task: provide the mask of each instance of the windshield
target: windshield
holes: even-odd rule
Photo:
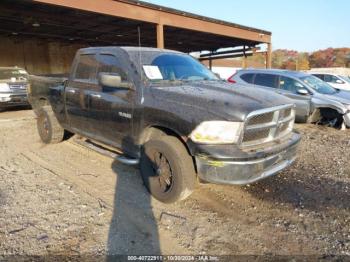
[[[28,75],[26,71],[22,69],[0,69],[0,80],[9,80],[14,78],[16,81],[21,80],[26,80],[28,79]]]
[[[135,52],[129,52],[130,57],[136,65],[143,65],[140,69],[144,72],[147,78],[153,82],[174,81],[192,81],[215,80],[219,80],[210,70],[198,61],[192,57],[188,55],[180,53],[176,53],[168,52],[167,53],[156,51],[143,51],[139,53]]]
[[[301,77],[300,79],[314,90],[319,93],[324,94],[333,94],[337,92],[338,91],[325,82],[318,78],[314,76],[304,76],[306,77]]]
[[[341,80],[345,81],[346,83],[350,83],[350,78],[345,76],[337,76],[342,79]]]
[[[162,54],[157,57],[152,61],[151,65],[158,67],[161,73],[163,80],[215,80],[218,78],[203,65],[193,58],[187,55],[169,54]]]

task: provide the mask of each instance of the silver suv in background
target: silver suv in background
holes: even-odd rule
[[[28,73],[24,69],[16,67],[0,67],[0,110],[6,108],[13,106],[29,105],[27,98],[27,89],[29,85],[28,79],[29,79]]]
[[[233,89],[235,83],[253,85],[257,88],[267,89],[286,96],[293,100],[296,106],[296,121],[301,122],[306,122],[328,124],[335,127],[350,127],[350,92],[336,89],[325,82],[314,76],[305,73],[292,71],[282,70],[258,69],[247,69],[239,71],[228,80],[233,84]]]

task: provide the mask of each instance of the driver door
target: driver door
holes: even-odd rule
[[[99,138],[109,144],[113,145],[125,150],[133,146],[132,135],[133,137],[133,113],[135,94],[135,90],[132,88],[126,88],[121,86],[109,87],[105,86],[98,80],[98,89],[89,94],[90,114],[94,123],[94,129]],[[104,53],[97,55],[98,65],[97,75],[99,76],[101,73],[108,74],[116,74],[120,76],[122,81],[126,81],[131,82],[126,71],[125,71],[118,58],[112,54]]]
[[[298,81],[292,78],[283,76],[279,76],[279,93],[286,96],[292,100],[296,106],[295,110],[297,119],[298,118],[305,118],[305,117],[310,115],[311,107],[311,94],[302,94],[298,93],[298,89],[303,89],[308,90],[305,86]]]

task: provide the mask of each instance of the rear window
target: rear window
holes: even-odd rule
[[[250,73],[246,74],[244,74],[240,76],[241,79],[248,83],[252,84],[253,82],[254,74]]]
[[[98,65],[96,58],[94,54],[88,54],[86,55],[82,55],[79,57],[79,61],[75,72],[75,77],[73,77],[77,80],[90,81],[96,81],[97,69],[97,63]]]
[[[269,87],[276,88],[278,87],[278,83],[277,82],[278,76],[270,74],[256,74],[254,84]]]

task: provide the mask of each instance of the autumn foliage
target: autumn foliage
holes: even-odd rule
[[[280,49],[273,51],[272,56],[272,64],[273,68],[287,69],[292,70],[307,70],[311,68],[330,67],[350,67],[350,48],[329,48],[324,50],[320,50],[312,53],[299,52],[292,50]]]

